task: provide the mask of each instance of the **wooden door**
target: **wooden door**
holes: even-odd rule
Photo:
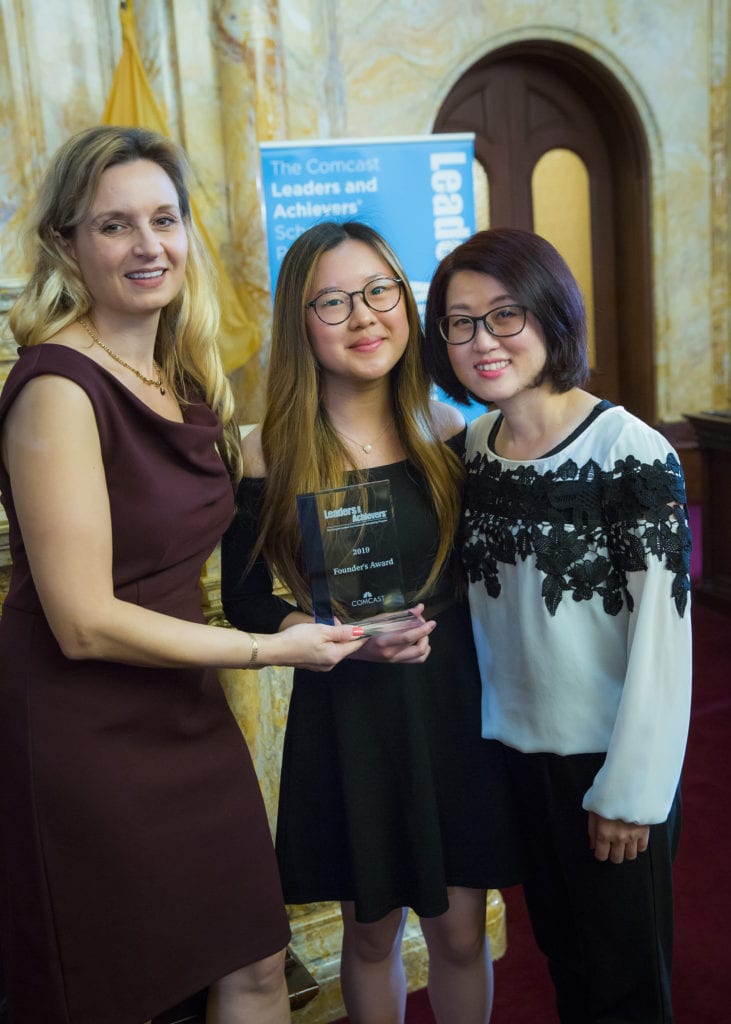
[[[490,226],[512,226],[534,231],[533,175],[539,160],[547,153],[565,149],[576,155],[585,166],[589,184],[590,254],[593,307],[591,313],[593,332],[591,390],[651,420],[654,404],[652,381],[652,336],[649,294],[649,252],[640,257],[642,272],[632,277],[630,262],[637,266],[637,246],[647,246],[647,210],[640,210],[645,198],[642,192],[621,197],[623,186],[642,164],[624,119],[619,114],[621,98],[609,96],[607,87],[572,60],[558,58],[560,52],[538,47],[524,52],[513,50],[485,58],[462,76],[445,101],[435,123],[434,132],[467,131],[475,132],[475,156],[488,178]],[[634,194],[634,225],[623,220],[631,208]],[[572,195],[556,197],[555,202],[571,204]],[[623,266],[624,255],[631,251],[635,257]]]

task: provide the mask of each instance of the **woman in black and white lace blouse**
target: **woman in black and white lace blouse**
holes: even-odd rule
[[[680,821],[679,781],[688,728],[691,682],[689,571],[690,542],[682,472],[677,456],[662,436],[630,413],[583,390],[588,377],[585,312],[580,290],[562,256],[542,237],[512,228],[479,232],[448,255],[437,269],[428,297],[425,358],[434,380],[459,402],[475,399],[491,409],[471,424],[467,437],[463,553],[483,688],[483,735],[505,744],[520,805],[529,867],[524,887],[536,941],[548,959],[563,1022],[671,1022],[672,868]]]

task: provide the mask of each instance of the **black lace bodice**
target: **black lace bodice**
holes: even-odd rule
[[[543,575],[542,598],[552,616],[567,591],[576,602],[600,597],[606,613],[616,616],[625,601],[630,612],[634,604],[628,586],[628,573],[646,570],[650,556],[659,560],[672,575],[672,596],[679,614],[684,615],[689,591],[689,562],[691,545],[682,471],[677,458],[670,452],[664,463],[657,458],[650,466],[631,456],[617,460],[609,471],[590,460],[581,466],[569,458],[553,470],[540,474],[532,464],[508,469],[482,452],[467,461],[465,501],[463,560],[471,583],[483,580],[488,596],[498,598],[501,588],[498,563],[514,564],[534,554],[537,568]]]

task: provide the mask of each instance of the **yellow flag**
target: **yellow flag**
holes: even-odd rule
[[[102,118],[102,123],[148,128],[169,137],[166,119],[156,101],[145,72],[137,44],[132,0],[125,0],[120,5],[120,17],[122,32],[122,51]],[[221,324],[219,347],[225,372],[229,373],[246,362],[259,348],[260,340],[254,319],[247,314],[221,262],[191,198],[191,209],[196,225],[204,240],[217,271],[221,312]]]

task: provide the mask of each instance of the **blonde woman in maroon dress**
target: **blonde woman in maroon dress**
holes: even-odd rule
[[[191,220],[185,158],[171,142],[141,129],[102,127],[81,133],[62,147],[52,162],[38,204],[33,232],[35,269],[9,320],[21,352],[0,397],[1,489],[9,523],[13,575],[0,626],[0,944],[13,1024],[141,1024],[199,990],[209,988],[208,1024],[278,1024],[290,1018],[282,961],[290,934],[264,809],[248,753],[213,670],[219,666],[295,665],[325,671],[362,644],[353,628],[302,624],[271,636],[206,626],[201,611],[199,572],[233,515],[233,487],[240,474],[240,447],[232,400],[216,351],[217,313],[206,258]],[[426,649],[426,627],[417,625],[409,638]]]

